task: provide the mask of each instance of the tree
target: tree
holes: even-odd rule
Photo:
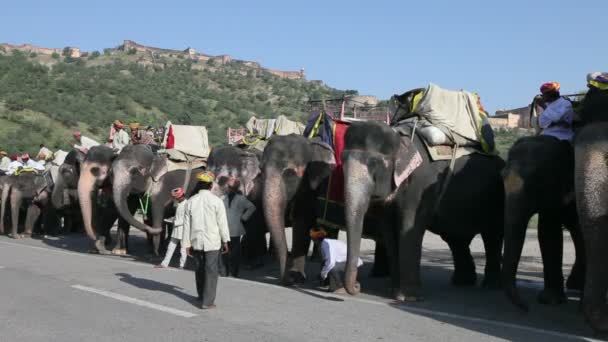
[[[31,52],[30,54],[30,58],[36,58],[37,57],[37,53],[35,52]]]
[[[59,59],[60,55],[56,52],[53,52],[51,56],[53,59]]]
[[[93,59],[97,58],[101,55],[99,51],[94,51],[89,55],[89,59]]]
[[[137,50],[134,48],[132,48],[128,50],[127,53],[129,55],[133,55],[137,53]]]

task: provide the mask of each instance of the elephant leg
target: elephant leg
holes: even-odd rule
[[[575,250],[575,262],[573,266],[570,274],[567,280],[566,285],[567,289],[574,290],[582,291],[584,287],[585,273],[586,273],[585,250],[584,244],[583,237],[578,226],[576,226],[569,229],[572,240],[574,244]]]
[[[388,276],[390,273],[387,251],[387,247],[386,247],[384,239],[375,239],[376,242],[374,256],[374,263],[370,275],[372,277],[379,278]]]
[[[399,261],[398,240],[398,236],[394,228],[396,226],[393,219],[395,215],[394,211],[388,214],[388,210],[382,222],[382,235],[384,242],[390,276],[389,279],[389,288],[391,292],[391,295],[396,296],[401,293],[400,286],[400,272]]]
[[[28,237],[31,237],[33,232],[34,226],[38,220],[40,216],[41,212],[41,208],[36,205],[32,203],[28,207],[26,215],[26,218],[24,231],[24,235]]]
[[[399,242],[398,251],[398,257],[400,268],[400,292],[394,294],[396,299],[406,301],[420,301],[424,300],[422,293],[420,274],[420,270],[422,243],[425,231],[425,226],[420,218],[420,215],[416,215],[415,210],[407,210],[401,213],[401,227],[398,238]]]
[[[449,237],[445,239],[449,246],[453,256],[454,264],[454,272],[451,281],[454,286],[474,286],[477,280],[477,276],[474,263],[469,246],[472,238],[460,238]]]
[[[564,281],[562,268],[563,248],[563,234],[560,220],[555,217],[557,215],[551,215],[546,213],[539,214],[538,236],[540,249],[543,262],[544,284],[544,289],[538,294],[538,301],[543,304],[557,304],[564,303],[566,300],[564,289]]]
[[[484,271],[484,278],[482,284],[483,287],[489,289],[499,289],[502,287],[501,274],[501,257],[503,240],[502,233],[487,231],[481,234],[484,245],[486,259],[486,263]]]
[[[305,264],[305,260],[309,250],[310,244],[310,238],[309,231],[315,225],[314,194],[308,192],[303,194],[296,200],[294,208],[294,220],[292,230],[292,251],[291,253],[292,263],[289,274],[289,281],[297,283],[306,281]]]
[[[128,236],[130,228],[130,224],[121,218],[119,218],[117,228],[117,243],[115,247],[112,251],[112,254],[117,255],[126,255],[128,252]]]
[[[12,238],[17,239],[21,237],[18,234],[18,229],[20,210],[22,203],[22,196],[21,192],[14,188],[11,193],[10,199],[11,207],[11,222],[12,226],[11,235]]]

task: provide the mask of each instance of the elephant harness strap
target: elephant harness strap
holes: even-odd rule
[[[147,216],[150,198],[150,191],[147,191],[139,200],[140,208],[144,217]],[[145,198],[144,202],[142,202],[142,198]]]

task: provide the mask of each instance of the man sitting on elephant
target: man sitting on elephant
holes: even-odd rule
[[[346,293],[343,284],[342,279],[347,259],[347,247],[344,242],[336,239],[327,239],[327,232],[322,228],[313,228],[310,232],[310,237],[320,248],[323,260],[323,263],[320,275],[322,285],[329,285],[329,292],[338,293]],[[363,264],[362,260],[359,258],[358,263],[358,267]]]
[[[539,125],[542,129],[542,134],[552,136],[560,140],[572,141],[573,135],[572,124],[574,113],[571,102],[560,96],[560,84],[557,82],[549,82],[543,84],[540,89],[542,97],[538,104],[545,109],[539,116]]]

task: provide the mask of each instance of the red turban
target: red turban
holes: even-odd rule
[[[77,138],[81,136],[81,132],[79,131],[74,131],[73,134],[73,136]]]
[[[548,83],[544,83],[540,88],[541,93],[544,94],[555,91],[558,92],[559,92],[560,88],[560,84],[557,82],[546,82]]]
[[[180,187],[173,189],[171,193],[172,195],[175,199],[179,199],[183,197],[184,197],[185,193],[184,194],[184,189]]]

